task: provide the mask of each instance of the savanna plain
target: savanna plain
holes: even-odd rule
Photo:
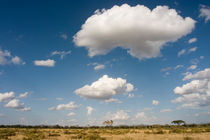
[[[180,126],[163,125],[165,126],[154,125],[152,126],[145,126],[129,127],[125,126],[111,127],[48,127],[50,128],[44,127],[4,127],[0,128],[0,139],[21,140],[42,140],[40,139],[53,140],[210,140],[210,123],[205,125]]]

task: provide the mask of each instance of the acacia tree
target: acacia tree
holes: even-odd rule
[[[182,124],[186,124],[185,121],[181,120],[175,120],[170,123],[180,125]]]
[[[107,126],[112,126],[113,122],[113,120],[106,120],[108,121],[104,121],[103,124]]]

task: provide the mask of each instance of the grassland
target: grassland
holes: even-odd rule
[[[35,128],[0,128],[0,139],[23,140],[39,140],[43,139],[50,140],[57,140],[55,139],[62,140],[117,140],[210,140],[210,126],[196,126],[192,127],[186,126],[169,126],[165,127],[158,126],[154,127],[124,127],[126,128],[120,127],[102,127],[94,128],[96,127],[90,128]]]

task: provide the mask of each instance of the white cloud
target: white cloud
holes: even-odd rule
[[[105,65],[101,64],[99,64],[95,66],[94,69],[95,70],[100,70],[105,68]]]
[[[118,99],[111,98],[104,101],[107,103],[121,103],[123,102]]]
[[[13,57],[12,57],[11,61],[13,64],[22,65],[20,64],[24,65],[26,63],[24,62],[19,58],[21,57],[15,56]]]
[[[164,109],[160,111],[162,113],[169,112],[173,111],[170,109]]]
[[[134,94],[128,94],[128,98],[133,98],[134,96]]]
[[[56,98],[56,100],[60,101],[64,99],[62,98]]]
[[[78,108],[80,106],[76,105],[73,101],[71,101],[67,104],[60,104],[54,109],[59,110],[73,110]]]
[[[178,65],[174,67],[175,70],[183,67],[183,65]]]
[[[157,6],[155,9],[151,10],[145,6],[142,5],[130,6],[128,4],[124,4],[120,6],[114,6],[110,9],[96,10],[94,14],[86,20],[86,21],[82,26],[80,31],[74,36],[74,40],[75,44],[79,47],[86,47],[88,50],[88,55],[91,57],[98,55],[102,55],[106,54],[113,49],[117,47],[123,48],[127,50],[129,54],[140,59],[147,58],[152,58],[160,56],[160,51],[166,43],[175,41],[184,36],[188,34],[193,30],[195,25],[195,21],[189,17],[184,18],[179,15],[174,9],[170,9],[166,6]]]
[[[197,47],[192,47],[194,48],[190,48],[187,50],[188,49],[183,49],[178,52],[178,57],[179,57],[185,54],[189,54],[196,51],[197,49]]]
[[[26,98],[29,94],[29,92],[26,92],[21,94],[20,93],[19,98]]]
[[[189,39],[188,43],[191,44],[197,41],[197,38],[193,38]]]
[[[189,73],[183,78],[184,82],[185,80],[196,79],[210,79],[210,68],[206,68],[206,69],[200,71],[194,74],[190,73]]]
[[[100,70],[105,68],[105,65],[104,64],[100,64],[95,62],[96,63],[89,63],[88,66],[90,65],[94,66],[94,70],[97,70],[95,71]]]
[[[89,106],[86,107],[87,111],[87,115],[91,115],[94,110],[95,109]]]
[[[159,71],[163,72],[171,70],[171,67],[165,67],[167,68],[163,68]]]
[[[112,98],[112,96],[123,93],[127,93],[131,92],[134,88],[134,86],[126,81],[125,79],[119,78],[115,78],[117,79],[112,78],[107,75],[104,75],[96,81],[94,82],[90,85],[86,85],[79,89],[75,90],[75,93],[80,96],[85,98],[96,99],[100,99],[104,100]]]
[[[197,65],[199,63],[199,59],[195,58],[193,59],[192,60],[191,58],[190,63],[193,64]]]
[[[208,80],[194,80],[188,83],[181,86],[183,87],[177,87],[174,89],[174,93],[176,94],[180,94],[181,95],[195,93],[199,92],[203,92],[207,89],[205,89],[208,84]]]
[[[155,100],[154,101],[153,99],[152,104],[157,106],[159,103],[159,101]]]
[[[71,112],[66,115],[70,117],[72,116],[74,116],[77,115],[73,112]]]
[[[5,93],[0,93],[0,102],[5,101],[11,100],[11,99],[15,98],[15,93],[13,92],[7,92]]]
[[[57,55],[59,55],[62,60],[66,55],[70,55],[71,53],[71,51],[55,51],[51,53],[52,56]]]
[[[204,59],[204,56],[200,56],[200,59]]]
[[[66,40],[68,39],[68,38],[67,34],[64,33],[59,36],[63,39]]]
[[[186,52],[185,48],[184,50],[183,48],[182,50],[178,52],[178,57],[180,57],[180,56],[185,54]]]
[[[48,60],[36,60],[34,61],[34,65],[39,66],[53,67],[54,67],[55,63],[55,61],[50,59],[46,59]]]
[[[56,107],[51,107],[47,109],[51,111],[56,109],[54,108]]]
[[[0,49],[0,65],[4,65],[11,64],[22,65],[26,63],[24,62],[20,59],[20,57],[16,56],[12,56],[10,52],[8,50],[4,50],[4,51]]]
[[[192,47],[194,48],[190,48],[188,51],[188,53],[195,52],[197,49],[197,47]]]
[[[186,69],[190,70],[193,70],[197,68],[197,65],[192,65]]]
[[[106,116],[107,119],[111,119],[115,121],[124,121],[129,119],[130,117],[127,112],[128,111],[122,110],[120,110],[114,113],[112,113],[108,112]]]
[[[139,122],[145,124],[150,124],[156,122],[157,121],[157,117],[153,116],[149,116],[147,115],[143,112],[140,112],[136,114],[136,119],[141,121]]]
[[[181,104],[181,107],[195,108],[196,107],[209,106],[210,104],[210,69],[208,68],[204,69],[204,70],[196,72],[195,74],[189,73],[185,76],[183,80],[193,80],[189,82],[179,87],[179,86],[174,89],[174,93],[178,95],[180,96],[178,97],[173,100],[172,99],[172,103],[177,103]]]
[[[14,99],[10,101],[4,106],[8,108],[13,108],[19,111],[29,111],[32,109],[28,107],[25,107],[24,103],[20,103],[18,99]]]
[[[204,17],[205,19],[206,24],[208,21],[209,19],[210,21],[210,7],[203,5],[201,5],[200,13],[199,17]]]

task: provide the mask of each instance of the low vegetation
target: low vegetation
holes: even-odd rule
[[[18,125],[14,126],[0,126],[0,139],[23,140],[40,140],[45,139],[49,140],[53,139],[70,140],[68,139],[77,140],[137,140],[141,139],[148,140],[154,139],[159,140],[167,139],[174,140],[210,140],[210,124],[203,124],[199,125],[191,124],[185,124],[181,125],[177,124],[178,125],[153,125],[147,126],[143,125],[137,126],[113,126],[109,125],[102,127],[75,127],[77,126],[71,127],[64,127],[56,125],[57,126],[22,126]]]

